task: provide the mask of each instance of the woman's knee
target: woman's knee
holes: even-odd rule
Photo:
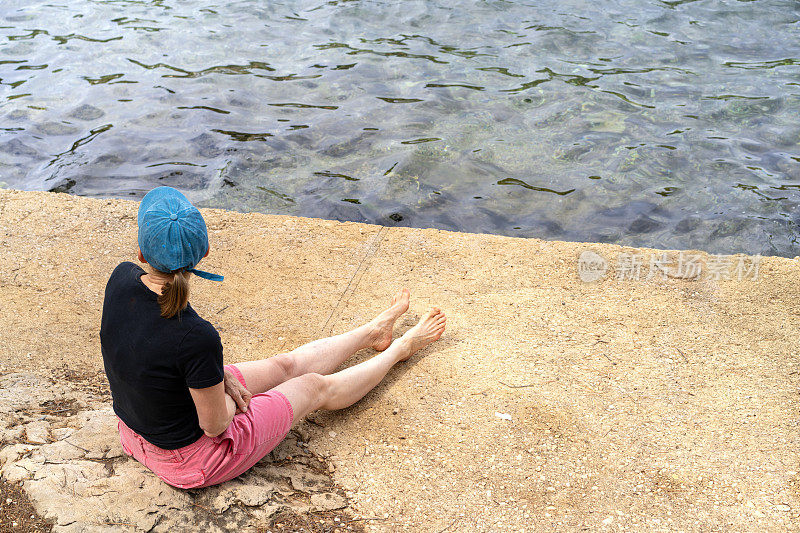
[[[289,380],[274,388],[285,395],[292,406],[296,420],[324,406],[330,394],[330,377],[315,373],[307,373]]]
[[[287,353],[281,353],[270,358],[278,370],[282,377],[281,382],[283,382],[296,377],[297,367],[296,361],[294,357]]]
[[[296,378],[302,381],[303,386],[306,387],[309,395],[322,401],[328,397],[330,386],[330,377],[317,373],[308,373]]]

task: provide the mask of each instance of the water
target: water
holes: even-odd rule
[[[31,190],[56,190],[84,196],[138,198],[155,185],[176,186],[201,206],[529,237],[791,256],[797,255],[800,230],[800,3],[787,0],[731,1],[434,1],[370,2],[354,0],[267,2],[253,0],[213,4],[198,1],[2,0],[0,14],[0,186]]]

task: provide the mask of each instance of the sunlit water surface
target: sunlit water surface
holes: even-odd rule
[[[216,3],[193,1],[60,1],[2,0],[0,10],[0,187],[64,191],[83,196],[138,198],[155,185],[177,186],[200,206],[552,239],[607,242],[664,248],[699,248],[714,252],[797,256],[800,213],[800,3],[788,0],[730,1],[383,1],[247,1]]]

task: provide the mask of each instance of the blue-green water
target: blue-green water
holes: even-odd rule
[[[371,2],[354,0],[266,2],[253,0],[212,4],[196,1],[2,0],[0,12],[0,185],[11,188],[66,191],[77,195],[136,198],[161,183],[182,189],[200,206],[544,238],[796,256],[800,216],[800,2],[784,0],[730,1],[433,1]]]

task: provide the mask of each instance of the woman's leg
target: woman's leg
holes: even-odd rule
[[[229,480],[250,468],[284,438],[291,425],[295,425],[310,412],[319,408],[332,409],[341,409],[356,402],[381,381],[388,371],[396,362],[406,360],[416,352],[439,338],[445,329],[445,315],[438,309],[434,309],[424,319],[386,349],[371,359],[331,375],[311,373],[296,377],[278,385],[273,390],[283,394],[263,394],[252,399],[257,407],[243,414],[236,414],[224,437],[234,444],[230,449],[225,443],[225,449],[237,451],[220,456],[217,447],[203,448],[190,459],[204,475],[203,486],[213,485]],[[287,399],[291,407],[286,405]]]
[[[250,392],[255,394],[267,391],[284,382],[295,377],[310,373],[323,374],[330,374],[352,355],[362,349],[370,347],[380,351],[388,348],[392,341],[392,334],[394,323],[398,317],[408,310],[410,294],[408,289],[403,289],[396,294],[388,308],[370,322],[346,333],[314,341],[301,346],[285,354],[280,354],[263,360],[238,363],[234,365],[241,371]]]
[[[318,409],[341,409],[351,405],[359,400],[382,380],[395,363],[406,360],[418,351],[441,337],[446,325],[446,317],[440,309],[434,308],[415,326],[394,342],[384,351],[366,361],[330,375],[311,373],[296,377],[278,385],[274,390],[283,393],[292,405],[295,424],[309,413]]]

